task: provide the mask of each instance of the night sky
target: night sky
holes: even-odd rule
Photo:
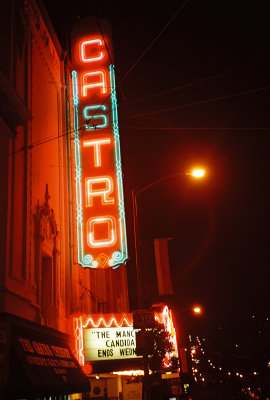
[[[79,1],[69,2],[44,0],[63,47],[67,44],[71,25],[88,14],[109,19],[112,27],[118,94],[119,116],[130,261],[128,265],[129,287],[131,308],[136,307],[136,296],[131,189],[138,189],[161,177],[183,171],[183,176],[167,180],[138,197],[142,263],[147,288],[145,292],[148,302],[156,297],[153,246],[153,238],[164,237],[171,238],[169,245],[171,269],[175,294],[174,302],[180,314],[184,315],[191,304],[197,302],[204,306],[204,315],[195,322],[188,317],[187,326],[222,346],[226,343],[248,340],[260,329],[265,329],[269,306],[269,287],[270,241],[269,228],[270,180],[269,141],[270,129],[270,66],[269,57],[270,1],[228,0],[213,1],[201,0],[156,2]],[[192,181],[184,172],[195,164],[206,166],[207,178],[199,182]]]

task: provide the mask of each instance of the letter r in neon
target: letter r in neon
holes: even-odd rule
[[[86,202],[86,207],[90,207],[93,206],[93,196],[100,197],[103,205],[109,204],[113,204],[114,202],[114,198],[110,198],[110,196],[109,196],[113,191],[113,181],[111,177],[99,177],[97,178],[86,178],[85,180]],[[96,190],[95,188],[96,185]]]

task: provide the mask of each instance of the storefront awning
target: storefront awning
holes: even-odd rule
[[[25,327],[11,325],[11,336],[9,358],[9,371],[7,384],[5,392],[7,398],[20,398],[57,396],[74,393],[86,393],[91,391],[90,383],[72,353],[65,339],[67,335],[62,335],[58,332],[54,335],[46,328],[38,326],[38,330],[30,330]]]

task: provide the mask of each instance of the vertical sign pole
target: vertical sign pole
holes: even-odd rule
[[[141,308],[141,273],[139,259],[139,248],[140,242],[139,244],[138,219],[138,211],[136,194],[134,190],[132,190],[132,194],[133,212],[133,220],[134,234],[135,254],[136,267],[137,277],[137,286],[138,306],[139,311]]]

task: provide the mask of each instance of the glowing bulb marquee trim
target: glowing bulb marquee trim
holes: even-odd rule
[[[171,359],[172,355],[176,357],[178,357],[178,351],[176,333],[173,323],[172,314],[168,307],[169,306],[164,306],[164,307],[161,313],[155,313],[155,320],[159,323],[164,325],[166,330],[167,331],[168,331],[171,336],[171,341],[173,345],[174,349],[174,350],[173,354],[167,353],[163,361],[164,366],[168,369],[171,365]]]
[[[75,355],[81,366],[85,365],[84,334],[84,329],[99,328],[118,328],[122,327],[133,328],[133,318],[132,313],[124,313],[122,314],[101,314],[83,315],[73,318],[73,324],[75,340]],[[174,349],[173,353],[167,353],[163,361],[164,368],[169,368],[171,365],[171,360],[172,356],[178,357],[176,333],[172,319],[172,314],[168,307],[164,306],[161,311],[155,311],[154,316],[156,321],[164,325],[166,330],[170,333],[172,342]]]

